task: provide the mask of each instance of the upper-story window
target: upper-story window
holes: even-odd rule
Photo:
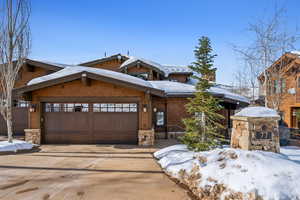
[[[275,93],[279,93],[280,92],[279,81],[278,80],[274,80],[273,83],[273,91],[274,95]]]
[[[134,76],[138,78],[145,79],[143,80],[148,80],[149,78],[149,73],[145,72],[140,73],[136,72],[137,73],[129,73],[129,75]]]
[[[281,78],[280,81],[281,86],[280,87],[280,92],[283,93],[286,91],[286,79],[285,78]]]

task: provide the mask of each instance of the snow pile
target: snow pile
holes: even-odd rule
[[[281,149],[281,154],[259,151],[249,151],[227,148],[201,152],[194,152],[190,151],[183,145],[176,145],[158,151],[154,154],[162,168],[171,176],[190,187],[193,193],[201,198],[210,197],[216,197],[213,199],[223,199],[227,198],[236,199],[254,199],[260,197],[265,200],[299,199],[300,195],[300,148],[296,147],[286,147]]]
[[[29,150],[33,148],[33,144],[25,142],[26,141],[14,140],[13,139],[13,143],[9,143],[8,141],[1,141],[0,144],[0,152],[17,152],[19,150]]]
[[[266,107],[256,106],[252,106],[243,109],[239,112],[235,114],[235,116],[248,117],[280,117],[276,111],[276,110],[271,109]]]
[[[148,82],[142,79],[122,73],[117,72],[109,70],[80,66],[74,66],[70,65],[69,67],[65,67],[65,68],[57,72],[44,76],[33,79],[27,83],[27,85],[31,85],[36,84],[47,81],[60,78],[67,76],[84,72],[87,72],[114,79],[122,81],[130,82],[130,83],[146,87],[152,87],[152,85]]]

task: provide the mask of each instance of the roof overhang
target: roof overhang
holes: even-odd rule
[[[82,75],[85,74],[84,77],[91,78],[89,79],[97,80],[109,83],[114,84],[128,88],[136,89],[137,90],[142,91],[155,95],[162,97],[165,95],[164,91],[150,87],[147,87],[136,84],[122,80],[115,79],[97,74],[96,74],[89,72],[83,71],[81,72],[62,77],[30,85],[29,85],[14,89],[14,93],[19,96],[25,93],[30,92],[48,87],[60,84],[69,82],[75,80],[80,79],[84,76]]]
[[[140,60],[137,60],[131,63],[121,67],[121,70],[137,66],[137,65],[148,68],[152,69],[159,73],[163,75],[165,75],[165,73],[160,69],[154,66],[144,62]]]
[[[85,66],[91,66],[95,64],[100,64],[104,62],[115,60],[120,60],[122,62],[128,59],[128,56],[127,56],[120,54],[115,54],[117,55],[113,55],[108,57],[103,58],[90,61],[82,63],[81,63],[78,65]]]
[[[250,104],[242,101],[235,100],[228,98],[226,98],[224,94],[222,94],[212,93],[213,97],[217,98],[224,102],[232,104],[241,105],[239,106],[244,107],[248,105]],[[196,96],[192,93],[166,93],[165,97],[174,98],[191,98]]]
[[[39,61],[28,59],[26,59],[25,64],[32,65],[32,66],[44,68],[49,70],[58,71],[62,69],[63,68],[56,65],[51,65],[53,64],[46,63]]]

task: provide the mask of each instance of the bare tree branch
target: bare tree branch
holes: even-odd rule
[[[285,8],[279,8],[275,7],[274,13],[270,19],[261,19],[255,22],[248,25],[247,31],[254,36],[253,42],[248,46],[243,48],[241,47],[233,46],[233,49],[240,57],[245,63],[244,70],[249,72],[248,81],[249,86],[253,91],[253,95],[255,90],[259,84],[257,78],[259,75],[263,73],[265,78],[263,84],[262,82],[264,93],[267,91],[268,85],[270,81],[270,77],[266,70],[270,66],[283,54],[288,51],[295,49],[294,45],[299,39],[299,34],[297,28],[294,33],[287,32],[284,21],[285,17],[284,16],[286,12]],[[265,106],[269,106],[268,98],[265,98]]]
[[[21,67],[24,63],[29,53],[31,40],[30,39],[29,19],[31,10],[30,11],[30,7],[29,0],[5,0],[3,11],[4,12],[0,13],[1,17],[0,32],[0,73],[1,79],[0,84],[1,88],[0,103],[0,110],[1,114],[4,118],[6,120],[8,137],[9,142],[12,142],[13,135],[12,131],[12,100],[13,102],[12,92]]]

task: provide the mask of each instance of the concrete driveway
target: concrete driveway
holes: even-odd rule
[[[83,145],[43,145],[40,152],[21,154],[0,156],[0,199],[23,199],[21,200],[32,199],[36,200],[59,199],[70,199],[74,200],[78,199],[129,200],[169,200],[181,200],[190,199],[185,190],[181,188],[168,178],[161,170],[152,156],[153,148],[138,148],[137,146]]]

